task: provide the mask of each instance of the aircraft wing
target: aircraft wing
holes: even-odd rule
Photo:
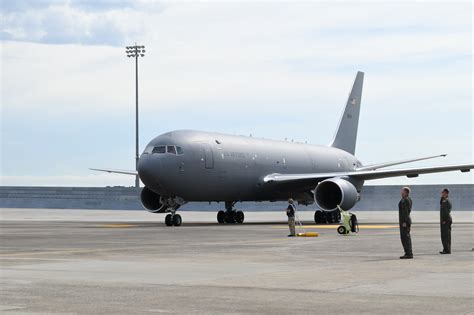
[[[126,170],[108,169],[102,169],[90,168],[90,170],[97,171],[112,173],[122,174],[129,175],[134,175],[134,176],[138,175],[138,172],[133,170]]]
[[[454,171],[468,172],[474,168],[474,164],[463,164],[459,165],[437,166],[428,167],[382,170],[370,170],[360,171],[356,170],[352,171],[327,173],[288,174],[282,174],[276,173],[265,176],[263,180],[268,183],[272,182],[285,183],[293,182],[294,183],[298,182],[317,181],[335,177],[350,177],[363,180],[371,180],[392,177],[406,176],[410,178],[413,177],[417,177],[421,174],[425,174]]]
[[[438,155],[423,157],[413,159],[401,160],[397,161],[389,162],[374,164],[369,165],[360,167],[355,170],[359,171],[374,170],[387,167],[392,166],[409,163],[425,160],[437,158],[441,157],[445,157],[448,155],[446,154],[440,154],[442,155]]]

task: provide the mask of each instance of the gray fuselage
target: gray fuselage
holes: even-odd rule
[[[273,185],[262,181],[266,175],[276,173],[285,174],[337,172],[353,170],[362,165],[352,154],[336,148],[283,141],[279,141],[190,130],[180,130],[166,133],[155,138],[147,146],[141,156],[138,165],[138,172],[141,180],[149,188],[161,196],[180,197],[186,201],[246,201],[283,200],[291,197],[310,202],[313,198],[311,191],[317,183],[308,183],[308,187],[299,186],[296,190],[287,185]],[[167,149],[171,153],[163,152],[163,146],[175,146]],[[362,188],[363,182],[355,183],[358,191]],[[176,154],[177,146],[180,153]]]

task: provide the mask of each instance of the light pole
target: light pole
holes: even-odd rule
[[[135,77],[136,99],[136,131],[136,142],[135,159],[136,165],[135,170],[138,170],[139,152],[139,121],[138,114],[139,116],[138,107],[138,57],[145,57],[145,46],[139,46],[135,44],[134,46],[126,46],[126,51],[127,57],[131,57],[135,58]],[[135,187],[138,188],[139,186],[139,177],[137,173],[135,180]]]

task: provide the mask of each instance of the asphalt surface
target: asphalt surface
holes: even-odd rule
[[[1,235],[0,270],[0,313],[207,313],[313,313],[391,313],[474,314],[474,225],[470,222],[454,223],[453,228],[453,255],[438,255],[441,248],[439,225],[435,223],[419,223],[412,226],[412,235],[415,258],[411,260],[399,260],[402,250],[397,226],[392,220],[376,223],[361,222],[361,229],[358,234],[343,236],[337,234],[336,227],[316,226],[308,221],[306,231],[318,231],[321,235],[315,238],[287,237],[287,227],[279,223],[252,223],[240,225],[219,225],[212,222],[195,222],[187,213],[182,227],[165,227],[160,216],[158,222],[123,220],[118,212],[110,214],[107,221],[92,220],[84,213],[82,219],[76,214],[67,221],[67,212],[63,214],[65,220],[38,220],[18,219],[3,212],[0,222]]]

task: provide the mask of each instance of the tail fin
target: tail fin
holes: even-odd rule
[[[359,71],[356,76],[352,89],[350,93],[343,113],[340,119],[339,125],[333,140],[330,146],[341,149],[350,153],[353,154],[355,153],[358,126],[362,92],[364,73]]]

